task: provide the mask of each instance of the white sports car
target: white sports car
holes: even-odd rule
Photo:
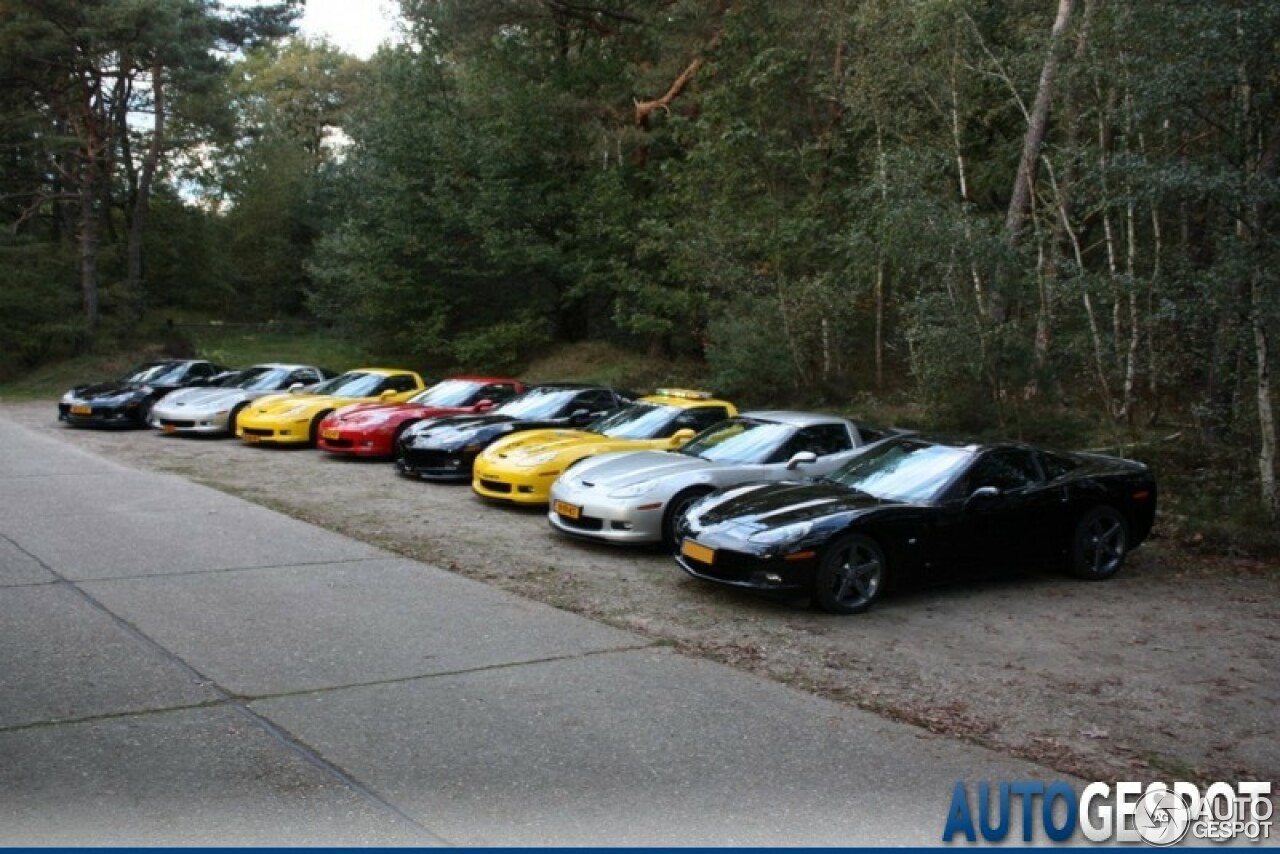
[[[674,549],[676,520],[697,500],[716,490],[747,482],[821,476],[833,471],[873,444],[897,432],[870,428],[837,416],[792,411],[762,411],[745,413],[712,426],[675,451],[633,451],[601,455],[572,467],[552,485],[548,518],[553,529],[577,537],[623,544],[661,543]]]
[[[307,365],[268,363],[253,366],[228,379],[225,384],[216,387],[188,388],[172,392],[159,400],[151,410],[150,423],[154,427],[168,433],[195,434],[234,434],[236,417],[250,402],[266,395],[294,389],[304,389],[327,378],[331,374],[319,368]]]

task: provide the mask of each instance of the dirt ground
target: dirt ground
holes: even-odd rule
[[[778,602],[715,587],[686,577],[670,558],[655,551],[619,549],[570,541],[550,530],[543,513],[488,505],[463,485],[435,485],[400,478],[387,463],[335,459],[318,451],[262,448],[226,439],[184,439],[147,431],[76,430],[57,424],[53,401],[0,404],[0,415],[134,467],[174,473],[347,535],[600,621],[669,642],[688,655],[709,658],[854,706],[1043,763],[1064,773],[1100,780],[1280,780],[1279,567],[1259,561],[1189,554],[1156,534],[1112,581],[1090,584],[1043,571],[1014,579],[897,592],[862,616],[838,617],[811,610],[804,601]]]

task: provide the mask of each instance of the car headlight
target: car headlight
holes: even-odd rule
[[[291,408],[280,413],[280,417],[294,417],[302,415],[306,413],[309,407],[302,405],[291,407]]]
[[[635,498],[646,494],[652,491],[656,485],[656,481],[643,481],[622,487],[609,493],[609,498],[622,499]]]
[[[813,527],[813,523],[807,521],[758,532],[747,538],[751,542],[768,545],[777,545],[791,543],[799,540],[809,533]]]

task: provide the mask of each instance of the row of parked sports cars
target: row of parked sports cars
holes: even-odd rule
[[[391,458],[400,474],[425,480],[470,482],[475,493],[493,502],[547,506],[552,529],[577,538],[620,544],[662,544],[692,577],[756,591],[806,594],[828,612],[855,613],[870,607],[896,581],[1023,568],[1056,561],[1081,578],[1099,580],[1113,576],[1151,530],[1158,496],[1154,476],[1142,463],[1097,454],[1052,452],[1013,442],[983,443],[877,428],[836,415],[790,411],[740,411],[731,403],[703,392],[667,389],[638,398],[608,387],[568,383],[530,385],[505,377],[459,376],[428,385],[415,371],[381,368],[356,369],[336,376],[311,365],[265,364],[234,372],[204,360],[171,360],[146,364],[115,382],[75,387],[59,401],[59,419],[73,426],[149,426],[173,434],[227,434],[257,445],[311,445],[331,454]]]

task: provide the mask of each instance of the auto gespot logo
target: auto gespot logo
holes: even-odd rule
[[[1264,781],[1216,782],[1204,788],[1188,782],[1136,782],[1089,782],[1079,793],[1064,780],[1046,784],[1038,781],[980,782],[971,787],[961,780],[954,787],[942,834],[943,843],[960,841],[1000,843],[1011,837],[1023,841],[1119,843],[1143,842],[1160,848],[1181,843],[1199,845],[1237,841],[1258,843],[1270,838],[1273,811],[1272,784]]]

